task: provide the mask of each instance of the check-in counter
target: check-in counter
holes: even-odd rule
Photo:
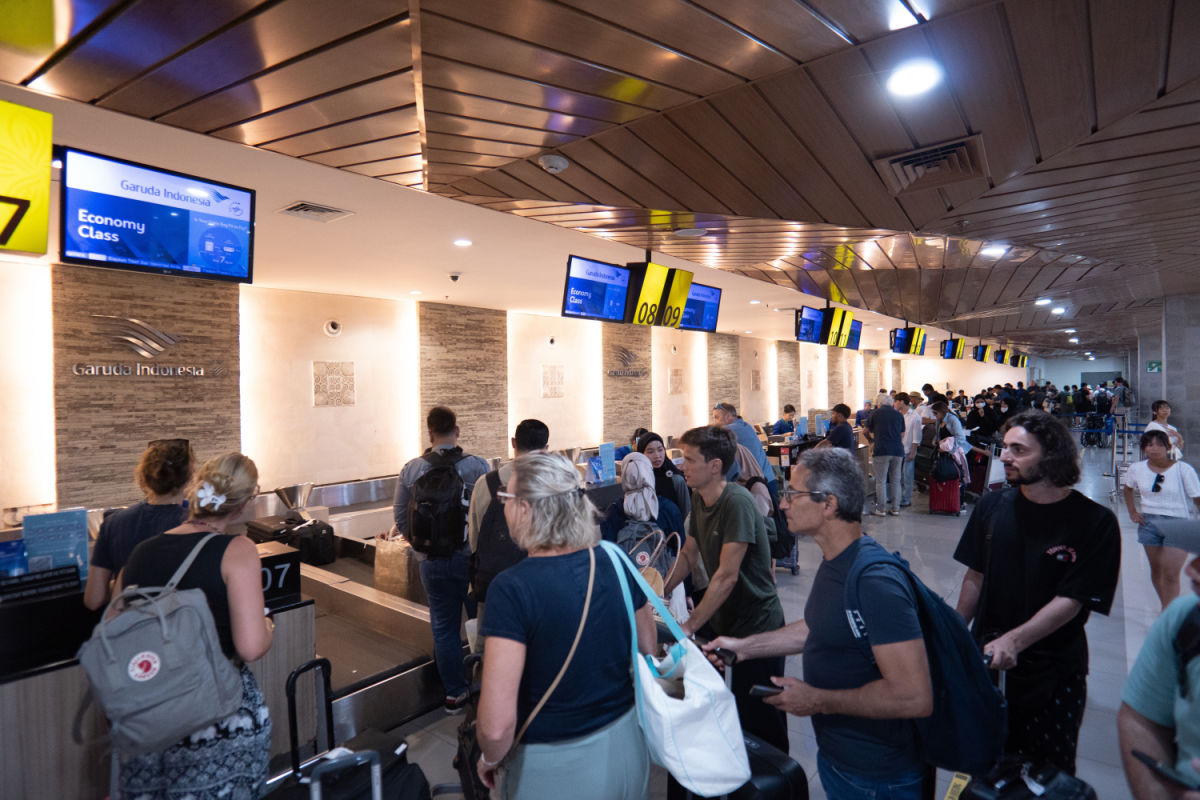
[[[108,792],[109,764],[106,721],[96,704],[83,705],[89,689],[86,674],[73,655],[89,636],[100,613],[86,610],[80,590],[47,598],[0,604],[0,703],[6,724],[0,725],[0,798],[103,798]],[[264,693],[274,723],[271,744],[272,757],[282,758],[288,751],[287,716],[284,684],[290,671],[314,657],[315,610],[313,601],[299,596],[299,565],[293,550],[277,545],[261,550],[268,606],[272,608],[276,627],[271,651],[250,666]],[[298,716],[303,731],[314,723],[313,702],[301,703]],[[73,733],[78,719],[78,737]],[[295,581],[287,575],[294,570]]]

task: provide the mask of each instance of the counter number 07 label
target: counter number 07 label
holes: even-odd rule
[[[271,566],[262,566],[261,568],[264,593],[274,590],[284,590],[285,579],[291,566],[291,563],[278,563]]]

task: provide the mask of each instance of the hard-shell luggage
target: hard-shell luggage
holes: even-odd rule
[[[324,798],[346,800],[428,800],[432,797],[429,784],[421,768],[407,760],[407,745],[403,738],[368,729],[349,739],[342,746],[350,753],[330,758],[329,753],[334,747],[332,700],[330,680],[330,662],[324,658],[317,658],[299,667],[290,674],[286,682],[291,768],[286,778],[276,782],[274,788],[267,796],[268,800],[298,800],[302,798]],[[311,741],[318,755],[302,763],[296,709],[296,684],[301,675],[315,670],[318,690],[318,727],[316,741]]]
[[[960,483],[958,479],[940,482],[931,480],[929,486],[929,513],[961,515]]]

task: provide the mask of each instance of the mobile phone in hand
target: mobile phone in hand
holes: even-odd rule
[[[749,696],[754,697],[764,697],[773,696],[779,694],[783,691],[783,687],[772,685],[768,685],[756,684],[751,687],[749,691]]]
[[[1134,748],[1130,753],[1159,776],[1172,783],[1190,790],[1200,790],[1200,785],[1172,766],[1157,760],[1151,756]]]

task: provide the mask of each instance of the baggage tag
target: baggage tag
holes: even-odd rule
[[[964,773],[955,772],[943,800],[958,800],[971,780],[971,776]]]

